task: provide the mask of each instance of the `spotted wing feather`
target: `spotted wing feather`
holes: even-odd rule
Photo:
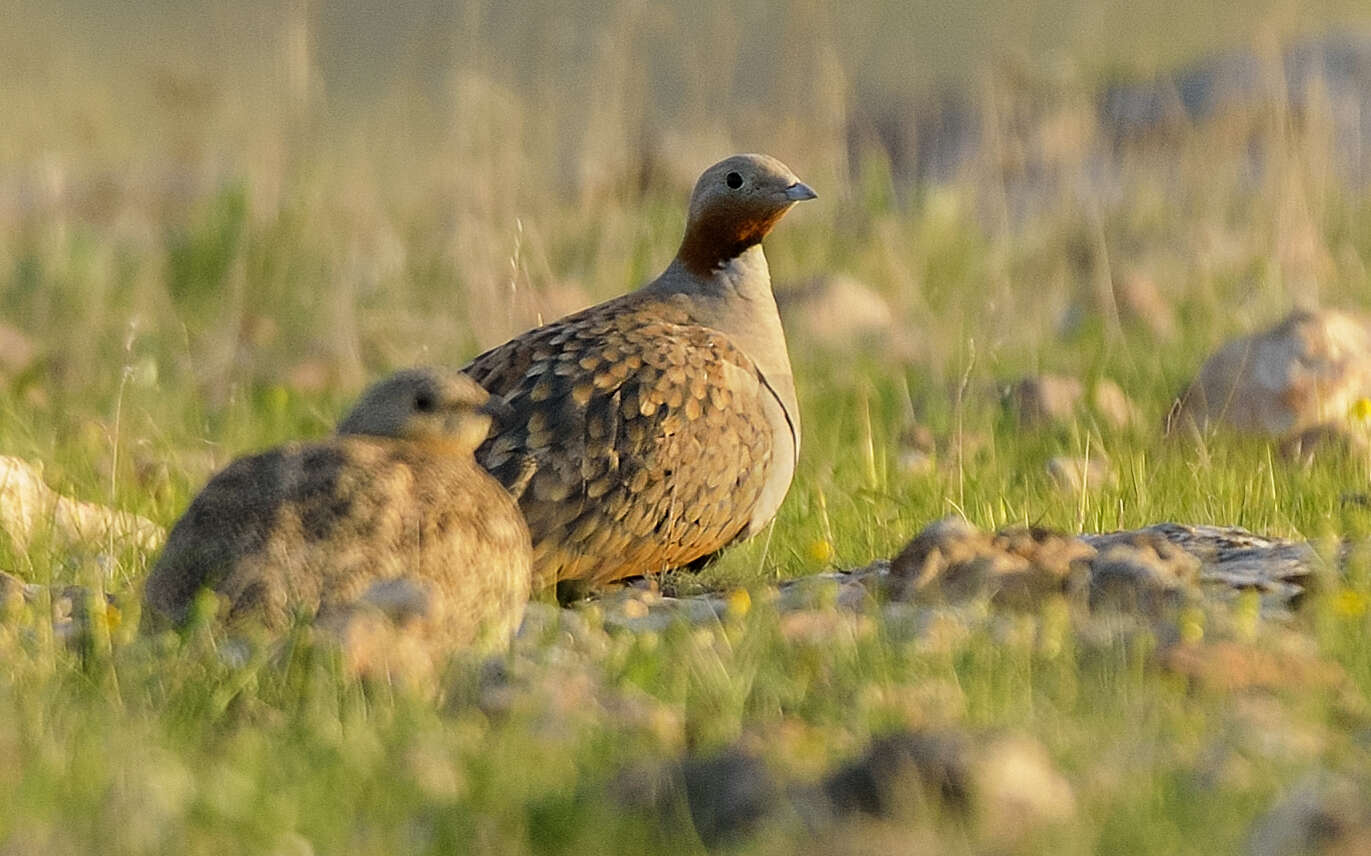
[[[764,393],[756,366],[723,333],[693,323],[681,303],[629,295],[530,332],[478,357],[465,370],[487,389],[506,398],[516,414],[505,429],[492,436],[477,452],[477,460],[517,495],[533,536],[535,581],[540,585],[563,578],[599,582],[686,565],[727,545],[744,530],[764,485],[773,443],[760,398]]]

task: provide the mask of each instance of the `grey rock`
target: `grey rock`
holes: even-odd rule
[[[934,811],[966,812],[970,808],[972,781],[968,740],[962,735],[950,732],[900,732],[875,739],[864,755],[839,769],[826,779],[822,786],[837,817],[860,814],[883,818],[905,818],[918,813],[932,802]]]
[[[1350,854],[1371,852],[1371,813],[1365,798],[1366,790],[1349,779],[1324,773],[1313,773],[1300,782],[1257,821],[1250,836],[1247,851],[1252,856],[1301,856],[1305,854]]]
[[[681,778],[691,818],[702,842],[709,847],[742,837],[753,830],[781,804],[781,789],[762,760],[737,748],[731,748],[713,757],[686,759],[681,768]]]
[[[842,574],[838,572],[827,572],[803,577],[788,581],[780,588],[777,603],[778,609],[784,612],[798,610],[830,607],[836,604],[842,585]]]
[[[1082,536],[1083,540],[1100,550],[1119,543],[1128,543],[1139,534],[1156,535],[1178,546],[1201,562],[1199,581],[1207,585],[1210,593],[1236,593],[1250,590],[1259,592],[1265,607],[1277,609],[1295,605],[1314,581],[1314,575],[1323,562],[1309,543],[1257,535],[1239,527],[1179,524],[1167,522],[1132,531]]]
[[[1033,426],[1070,421],[1076,414],[1085,394],[1085,387],[1079,379],[1050,373],[1021,379],[1012,385],[1009,396],[1012,408],[1023,424]]]
[[[1363,314],[1332,310],[1296,311],[1268,330],[1229,341],[1206,360],[1183,395],[1180,414],[1182,427],[1197,429],[1219,426],[1240,432],[1295,442],[1297,454],[1323,434],[1356,434],[1360,427],[1354,424],[1355,403],[1371,396],[1371,318]]]
[[[1112,485],[1114,481],[1114,473],[1108,461],[1099,457],[1090,458],[1067,456],[1055,456],[1048,461],[1046,468],[1049,475],[1060,490],[1073,493],[1092,492]]]
[[[1201,565],[1199,559],[1171,541],[1152,533],[1136,533],[1132,538],[1117,540],[1102,549],[1091,563],[1089,601],[1092,610],[1111,609],[1156,615],[1166,607],[1179,605],[1195,588]]]
[[[904,639],[931,639],[953,626],[973,627],[982,620],[986,603],[1008,607],[1031,606],[1045,597],[1082,593],[1092,609],[1137,614],[1140,619],[1155,618],[1161,610],[1205,597],[1226,601],[1248,591],[1257,591],[1267,617],[1286,616],[1312,586],[1324,562],[1309,543],[1257,535],[1237,527],[1163,523],[1135,530],[1074,536],[1042,530],[1011,529],[1000,533],[982,533],[958,517],[931,522],[893,561],[878,560],[860,568],[815,574],[779,582],[771,593],[753,592],[754,602],[762,602],[783,615],[803,611],[880,612],[889,633]],[[530,603],[517,638],[518,646],[535,646],[556,638],[580,650],[600,650],[606,645],[606,633],[659,633],[677,623],[692,626],[716,624],[727,615],[730,603],[724,592],[707,591],[680,597],[662,596],[641,588],[624,587],[564,609],[547,603]]]
[[[1095,550],[1080,539],[1039,528],[1009,528],[997,533],[982,533],[959,518],[947,518],[928,525],[891,562],[891,577],[898,582],[891,594],[955,602],[987,595],[997,604],[1028,607],[1047,597],[1063,594],[1073,588],[1086,562],[1095,556]]]

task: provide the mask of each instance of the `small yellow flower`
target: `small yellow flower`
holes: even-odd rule
[[[643,631],[634,635],[634,639],[640,651],[649,652],[657,651],[660,646],[661,637],[658,633],[651,631]]]
[[[1332,608],[1334,613],[1344,618],[1358,618],[1365,614],[1368,608],[1368,595],[1351,589],[1342,589],[1332,597]]]
[[[267,390],[265,398],[266,407],[271,414],[278,416],[284,414],[289,406],[290,398],[290,392],[284,385],[274,384]]]
[[[741,618],[749,612],[751,605],[751,598],[749,592],[743,588],[737,588],[730,591],[726,598],[726,609],[729,616],[735,618]]]
[[[1179,632],[1182,642],[1189,644],[1196,644],[1203,640],[1205,631],[1204,625],[1205,617],[1202,610],[1193,607],[1183,610],[1179,618]]]
[[[1349,414],[1353,420],[1365,423],[1371,422],[1371,399],[1363,397],[1354,401],[1349,409]]]
[[[809,558],[816,563],[825,564],[831,561],[834,555],[834,550],[832,545],[827,539],[817,539],[810,543],[808,549]]]

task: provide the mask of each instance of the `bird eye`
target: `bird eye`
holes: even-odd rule
[[[432,412],[435,408],[435,400],[431,393],[425,391],[417,393],[414,402],[415,409],[420,412]]]
[[[726,183],[728,187],[735,190],[740,188],[743,183],[743,179],[739,172],[733,171],[726,174]]]

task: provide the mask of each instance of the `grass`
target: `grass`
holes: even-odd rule
[[[624,2],[559,46],[538,15],[522,30],[480,3],[430,27],[375,24],[376,56],[352,57],[349,25],[269,5],[201,20],[193,6],[131,12],[132,47],[114,49],[99,36],[103,12],[79,4],[25,9],[26,32],[7,35],[0,112],[17,119],[0,150],[0,317],[37,341],[40,355],[0,385],[0,451],[42,461],[54,488],[171,524],[211,471],[242,452],[326,431],[360,387],[387,369],[420,361],[456,364],[576,300],[603,299],[655,274],[674,252],[692,172],[733,148],[775,151],[821,192],[786,218],[767,247],[780,286],[823,271],[850,271],[887,298],[910,345],[907,359],[864,341],[835,353],[791,337],[805,435],[800,471],[773,528],[705,570],[704,584],[751,588],[753,605],[707,627],[609,633],[594,605],[523,639],[499,666],[457,662],[436,691],[349,681],[330,651],[301,630],[277,656],[238,656],[208,627],[179,638],[139,639],[131,606],[153,556],[129,550],[101,560],[0,543],[2,566],[28,581],[106,589],[127,612],[101,637],[68,647],[30,607],[2,614],[0,631],[0,853],[701,852],[678,795],[647,800],[630,785],[632,771],[738,745],[757,751],[785,782],[810,784],[894,727],[1028,736],[1044,748],[1077,802],[1069,821],[1004,829],[918,817],[900,830],[949,852],[1203,853],[1241,850],[1257,815],[1315,770],[1371,781],[1367,580],[1357,560],[1287,626],[1216,605],[1153,630],[1098,630],[1049,603],[1040,613],[963,615],[935,633],[877,611],[830,615],[813,635],[778,614],[765,592],[773,581],[890,556],[931,519],[957,513],[983,528],[1025,523],[1096,532],[1169,520],[1240,525],[1268,534],[1361,542],[1371,533],[1371,512],[1340,497],[1366,490],[1367,461],[1334,452],[1305,467],[1260,443],[1216,435],[1197,444],[1164,436],[1161,417],[1210,349],[1303,303],[1364,306],[1371,209],[1326,168],[1332,141],[1316,120],[1265,107],[1231,125],[1185,129],[1160,152],[1125,153],[1121,193],[1100,197],[1065,192],[1095,129],[1050,168],[1049,203],[1016,217],[1008,201],[1022,176],[989,155],[943,186],[910,187],[875,152],[848,149],[842,119],[854,98],[908,104],[937,80],[963,80],[1032,115],[1025,130],[1009,112],[986,132],[1005,151],[1029,151],[1052,120],[1084,120],[1090,91],[1110,76],[1319,28],[1313,18],[1257,2],[1172,20],[1159,4],[975,4],[940,30],[878,3],[868,16],[839,16],[822,4],[762,5],[686,21],[659,7]],[[1025,429],[999,401],[1008,382],[1042,370],[1119,382],[1144,418],[1122,429],[1090,414],[1056,427]],[[1168,631],[1312,664],[1331,664],[1339,678],[1323,681],[1290,666],[1287,684],[1223,688],[1163,666]],[[1107,286],[1134,274],[1150,277],[1177,314],[1171,340],[1110,309]],[[855,852],[867,831],[811,833],[782,816],[771,832],[735,845],[745,852]],[[1061,454],[1109,458],[1117,482],[1085,496],[1056,489],[1044,464]],[[931,428],[937,450],[928,473],[901,469],[902,436],[915,423]],[[884,44],[904,33],[928,61],[909,75]],[[1024,55],[1022,84],[987,60]],[[1317,22],[1345,20],[1357,7],[1327,3]],[[1265,170],[1246,161],[1253,138],[1269,146]]]

